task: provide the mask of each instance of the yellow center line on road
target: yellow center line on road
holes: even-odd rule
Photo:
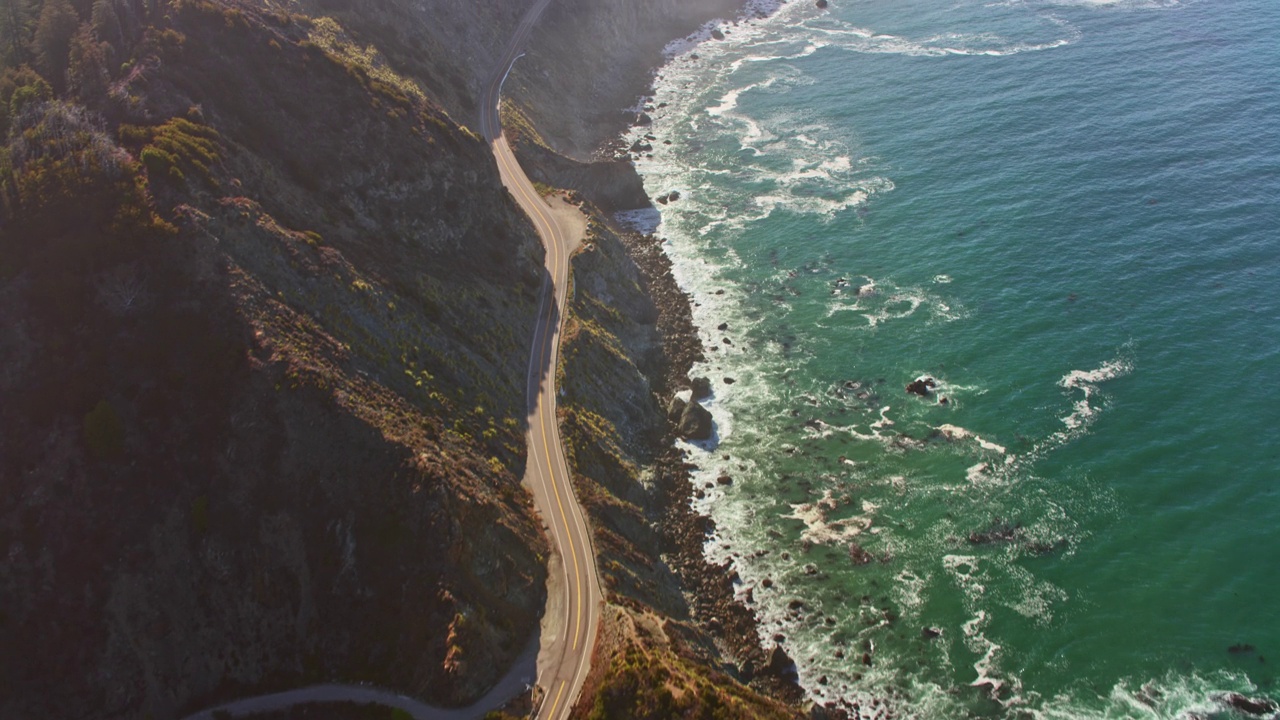
[[[580,647],[585,602],[583,598],[581,565],[562,497],[563,489],[558,481],[552,460],[552,454],[546,428],[548,423],[544,421],[540,430],[553,490],[564,529],[569,535],[569,545],[573,561],[575,580],[575,590],[573,599],[576,603],[577,612],[574,616],[574,635],[573,650],[577,651]],[[548,238],[552,262],[550,264],[553,269],[559,267],[561,249],[553,221],[539,204],[542,198],[523,183],[515,182],[518,194],[532,211]],[[547,315],[543,336],[542,355],[546,356],[546,347],[552,332],[552,315]],[[517,176],[511,165],[518,162],[513,157],[503,157],[503,164],[511,175]],[[556,368],[548,368],[549,379],[548,388],[553,394]],[[559,422],[553,412],[549,422]],[[555,287],[554,272],[551,279],[553,291]]]
[[[558,706],[566,684],[564,680],[562,680],[558,691],[551,707],[550,713],[550,717],[555,718],[555,712]]]

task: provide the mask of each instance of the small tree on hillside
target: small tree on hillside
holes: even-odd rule
[[[68,0],[46,0],[36,25],[33,41],[33,48],[38,67],[45,78],[59,94],[65,89],[71,42],[79,25],[79,19],[74,9]]]

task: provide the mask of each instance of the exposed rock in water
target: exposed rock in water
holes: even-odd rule
[[[820,9],[825,9],[829,6],[828,0],[816,0],[816,7]]]
[[[710,380],[705,377],[696,377],[691,380],[692,399],[696,401],[710,397],[712,393],[712,388]]]
[[[652,123],[652,118],[648,114],[644,112],[640,112],[636,118],[635,124],[638,126],[650,126]]]
[[[905,386],[908,393],[915,394],[921,397],[931,397],[933,389],[938,385],[933,377],[925,376],[913,381]]]
[[[997,517],[986,530],[971,532],[968,537],[968,542],[975,545],[1017,541],[1023,536],[1023,529],[1021,523],[1010,524]]]
[[[866,565],[871,563],[875,558],[867,551],[856,542],[850,544],[848,552],[850,559],[854,565]]]
[[[923,637],[927,639],[934,639],[941,636],[942,632],[940,629],[929,627],[925,627],[922,632]]]
[[[734,378],[730,377],[726,377],[722,379],[725,384],[733,384],[737,381]]]
[[[685,407],[681,414],[679,422],[679,432],[683,438],[698,440],[705,440],[710,438],[712,433],[712,415],[698,401],[690,401]]]
[[[1280,706],[1276,702],[1266,698],[1252,698],[1233,692],[1222,696],[1221,700],[1228,706],[1246,714],[1257,716],[1275,712]]]
[[[725,40],[725,35],[722,31],[717,28],[711,31],[711,36],[716,40]]]
[[[717,479],[717,484],[724,486],[731,485],[733,484],[733,480],[731,476],[727,474],[721,474]]]

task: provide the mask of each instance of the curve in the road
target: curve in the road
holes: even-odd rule
[[[551,0],[538,0],[527,12],[485,90],[482,105],[481,130],[493,149],[504,184],[532,220],[545,246],[547,278],[542,291],[528,375],[529,399],[529,454],[526,477],[559,557],[560,577],[550,576],[548,611],[544,616],[542,629],[543,645],[539,663],[538,683],[544,693],[536,718],[558,720],[568,716],[579,693],[589,667],[600,615],[601,594],[589,532],[581,508],[573,494],[572,483],[560,438],[556,412],[555,368],[568,286],[568,259],[578,240],[556,220],[521,168],[502,133],[499,115],[500,89],[535,23]],[[558,601],[563,603],[563,616],[552,612]]]
[[[522,18],[482,96],[481,132],[492,148],[504,184],[533,222],[546,248],[546,277],[541,291],[527,380],[529,454],[525,478],[551,536],[561,569],[559,583],[549,574],[548,610],[544,614],[542,628],[508,672],[485,696],[467,709],[438,708],[397,693],[365,686],[326,684],[243,699],[193,713],[182,720],[212,720],[216,712],[234,716],[287,709],[302,704],[332,702],[372,703],[402,709],[418,720],[474,720],[528,688],[535,669],[542,700],[535,716],[538,720],[562,720],[569,716],[589,669],[601,611],[601,593],[591,540],[581,507],[575,498],[556,418],[555,368],[568,284],[568,259],[578,240],[558,222],[519,165],[501,130],[498,105],[501,87],[539,17],[552,0],[537,0]],[[552,613],[555,604],[563,605],[563,613]]]

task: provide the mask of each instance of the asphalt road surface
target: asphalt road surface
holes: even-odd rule
[[[588,672],[601,610],[602,597],[591,544],[582,509],[575,498],[556,418],[555,371],[568,284],[568,259],[580,240],[572,227],[562,225],[523,172],[502,133],[498,111],[501,86],[537,20],[551,0],[538,0],[523,17],[482,97],[481,131],[493,150],[505,186],[534,223],[546,250],[546,269],[528,374],[528,462],[525,479],[546,525],[557,557],[552,559],[549,580],[549,600],[542,627],[542,647],[537,664],[541,700],[536,717],[540,720],[559,720],[568,716]]]

